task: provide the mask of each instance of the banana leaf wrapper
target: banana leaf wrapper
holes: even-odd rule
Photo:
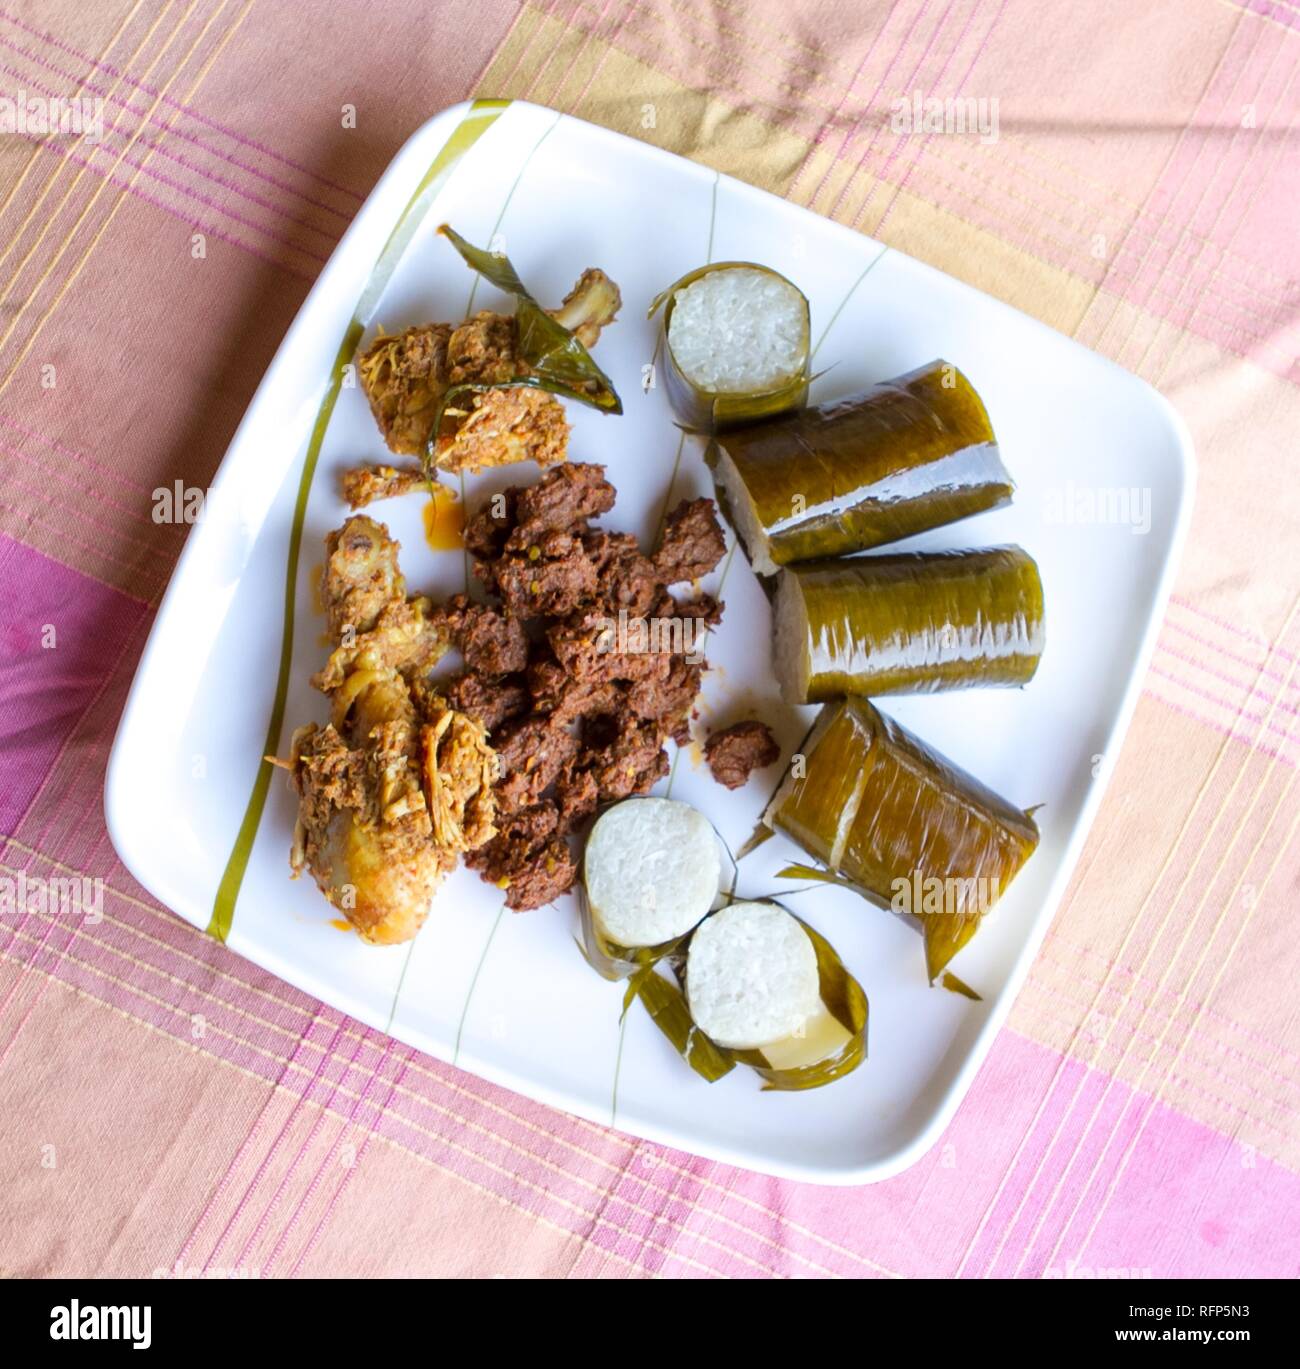
[[[982,401],[965,376],[954,366],[939,360],[851,397],[715,436],[706,454],[723,504],[758,574],[773,574],[782,565],[878,547],[1008,503],[1014,490]]]
[[[612,981],[624,980],[652,966],[678,948],[690,933],[652,947],[626,947],[610,939],[598,928],[584,884],[580,880],[575,886],[579,907],[582,936],[580,944],[585,960],[603,977]]]
[[[684,994],[678,984],[658,973],[653,965],[641,970],[629,980],[624,1002],[624,1012],[637,998],[642,1002],[654,1023],[688,1064],[707,1082],[715,1082],[732,1071],[736,1063],[731,1054],[716,1045],[694,1023]]]
[[[784,414],[805,406],[810,382],[810,313],[807,298],[788,279],[768,267],[749,262],[730,261],[709,264],[684,275],[653,299],[646,317],[652,318],[663,308],[662,342],[665,386],[673,410],[683,426],[694,432],[711,433]],[[775,385],[745,392],[716,392],[696,384],[678,365],[668,336],[677,293],[709,273],[729,269],[744,269],[775,277],[797,291],[804,304],[804,342],[802,363],[786,379]]]
[[[803,767],[793,769],[766,812],[764,821],[785,833],[874,903],[916,917],[923,935],[928,977],[933,982],[974,935],[982,919],[1035,851],[1040,837],[1033,818],[942,757],[863,698],[849,698],[825,705],[803,751]],[[930,907],[930,892],[942,889],[940,907]]]
[[[781,571],[774,600],[775,664],[786,703],[819,702],[845,695],[924,693],[977,686],[1020,686],[1036,672],[1044,644],[1043,589],[1035,561],[1018,546],[982,550],[892,554],[795,565]]]
[[[800,1091],[824,1086],[852,1072],[866,1059],[869,1008],[866,994],[844,965],[834,947],[812,927],[796,917],[816,950],[822,1011],[802,1034],[762,1048],[740,1050],[719,1046],[704,1034],[693,1021],[683,988],[689,938],[667,958],[677,977],[676,984],[651,966],[639,972],[630,982],[624,1005],[639,997],[655,1023],[693,1069],[711,1083],[739,1064],[748,1066],[762,1078],[764,1091]]]

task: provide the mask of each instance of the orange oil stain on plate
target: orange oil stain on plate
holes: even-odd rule
[[[441,483],[433,486],[432,497],[425,505],[423,514],[426,543],[435,551],[458,550],[462,548],[465,523],[464,505],[453,490]]]

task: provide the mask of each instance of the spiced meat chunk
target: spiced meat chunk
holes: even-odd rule
[[[494,737],[501,773],[497,786],[499,801],[510,812],[537,802],[545,795],[564,767],[577,756],[580,739],[550,716],[540,715],[516,720],[504,725]]]
[[[705,498],[680,502],[667,516],[660,542],[653,559],[656,572],[661,582],[667,584],[696,580],[709,573],[720,561],[726,550],[725,537],[717,518],[713,501]]]
[[[613,508],[614,491],[600,465],[572,463],[552,468],[534,484],[497,493],[468,521],[466,539],[477,578],[497,602],[479,606],[458,595],[443,610],[444,627],[464,654],[467,670],[446,688],[449,703],[487,728],[500,766],[494,788],[496,835],[469,858],[474,868],[505,891],[507,907],[521,911],[550,901],[569,888],[577,874],[566,839],[594,816],[598,805],[649,792],[668,772],[667,741],[685,742],[706,664],[701,647],[707,630],[721,621],[722,606],[706,594],[680,603],[667,585],[703,576],[719,562],[726,544],[708,499],[686,500],[669,513],[657,551],[648,557],[632,535],[592,526],[591,520]]]
[[[543,802],[518,811],[499,820],[497,834],[483,846],[467,855],[466,864],[480,872],[482,878],[504,890],[506,906],[514,911],[527,911],[550,902],[570,889],[577,875],[577,868],[567,844],[559,833],[559,810],[554,803]]]
[[[470,555],[488,561],[500,555],[507,539],[515,525],[515,507],[519,491],[516,486],[492,496],[467,522],[463,534],[463,544]]]
[[[373,414],[389,450],[399,454],[416,455],[424,451],[448,382],[447,346],[453,330],[447,323],[414,326],[394,335],[379,334],[358,360],[358,373]]]
[[[435,463],[440,470],[476,472],[488,468],[531,460],[545,467],[565,460],[570,427],[562,404],[552,395],[536,388],[514,387],[492,389],[472,394],[467,407],[447,405],[446,416],[460,423],[453,436],[439,439]]]
[[[591,748],[592,771],[602,801],[614,801],[649,792],[655,783],[668,774],[668,757],[663,749],[664,735],[655,724],[626,715],[611,722],[609,741]],[[593,733],[595,740],[609,734],[603,729]]]
[[[595,568],[585,555],[581,543],[566,533],[555,532],[546,534],[525,553],[507,554],[485,565],[479,576],[502,598],[507,612],[522,619],[564,617],[590,602],[597,592],[598,580]]]
[[[586,520],[609,511],[615,503],[615,489],[604,477],[604,467],[595,464],[571,463],[555,470],[532,486],[518,489],[514,512],[515,525],[507,544],[509,550],[525,550],[547,532],[573,532],[585,526]]]
[[[345,471],[341,480],[342,493],[354,512],[378,500],[399,497],[427,483],[421,468],[417,466],[396,467],[383,463],[358,466]]]
[[[446,694],[448,701],[453,708],[474,718],[491,734],[507,721],[527,713],[532,705],[530,691],[522,680],[514,677],[486,678],[471,670],[460,675],[447,687]]]
[[[466,609],[456,640],[468,667],[482,676],[501,676],[523,672],[528,663],[529,643],[522,621],[486,606],[474,605]]]
[[[774,764],[780,757],[780,749],[767,725],[757,721],[742,721],[711,733],[705,745],[705,757],[714,779],[729,789],[739,788],[746,783],[753,771]]]

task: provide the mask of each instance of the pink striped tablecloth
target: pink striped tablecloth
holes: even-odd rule
[[[1300,239],[1297,235],[1300,5],[1291,0],[899,0],[898,4],[760,0],[389,0],[357,8],[312,0],[0,0],[0,1051],[0,1274],[430,1274],[578,1276],[1295,1276],[1300,1259],[1297,764],[1300,759],[1300,500],[1293,468],[1300,421]],[[134,885],[108,844],[100,808],[105,761],[126,690],[186,529],[152,521],[152,491],[177,481],[205,487],[278,340],[367,190],[407,134],[434,111],[472,94],[525,97],[644,138],[808,205],[1004,299],[1134,370],[1170,396],[1193,429],[1201,487],[1189,547],[1131,733],[1071,890],[993,1053],[941,1144],[903,1176],[866,1190],[830,1191],[757,1177],[565,1117],[414,1053],[290,989],[179,922]],[[15,904],[22,879],[103,878],[102,920],[72,922]],[[981,100],[997,135],[898,130],[899,100]],[[97,136],[47,135],[17,118],[55,96],[87,98],[102,120]]]

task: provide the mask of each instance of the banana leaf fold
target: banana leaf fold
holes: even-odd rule
[[[1031,813],[1019,809],[942,756],[862,698],[849,698],[825,704],[811,734],[763,817],[766,824],[785,833],[836,876],[872,902],[915,919],[923,934],[928,978],[933,982],[977,932],[982,920],[1037,848],[1040,834]]]

